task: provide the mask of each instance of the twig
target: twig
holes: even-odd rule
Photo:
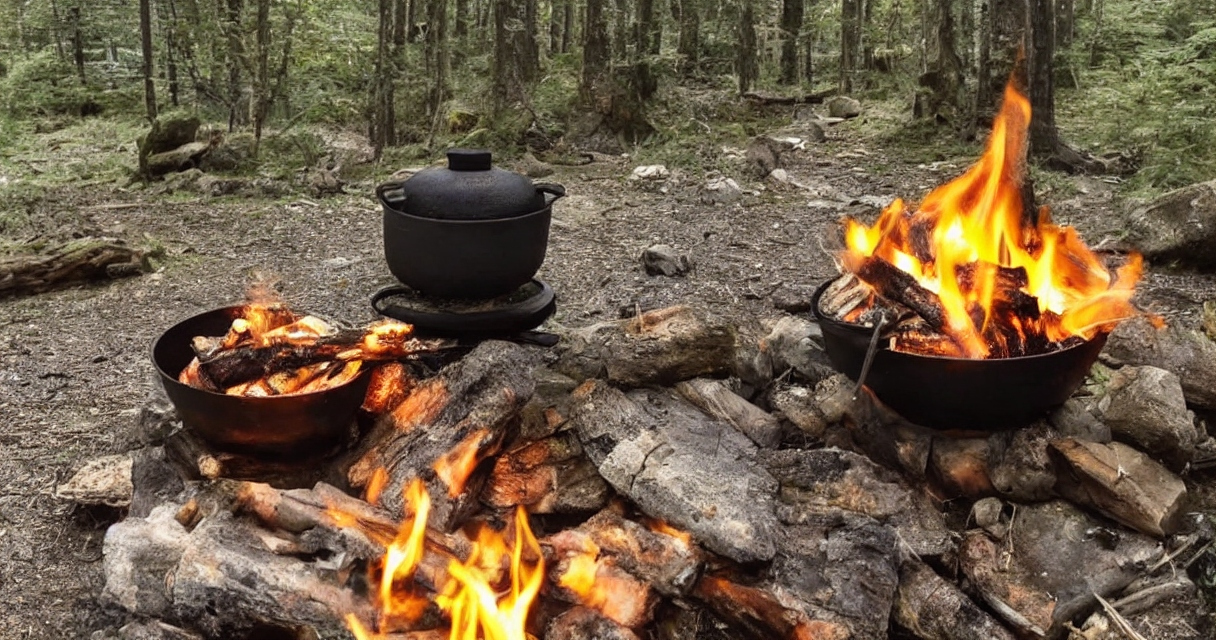
[[[1190,537],[1176,550],[1164,557],[1148,569],[1147,573],[1151,575],[1157,571],[1166,564],[1171,562],[1189,548],[1193,543],[1197,541],[1198,537]]]
[[[1094,596],[1101,605],[1106,613],[1128,640],[1147,640],[1133,628],[1127,620],[1105,599],[1100,595],[1094,592]]]
[[[1216,543],[1216,539],[1207,543],[1194,554],[1183,566],[1184,570],[1187,569],[1195,562]]]
[[[1147,587],[1124,597],[1112,603],[1111,606],[1117,609],[1125,609],[1128,605],[1133,604],[1162,592],[1168,591],[1176,587],[1185,586],[1190,583],[1179,581],[1171,581]]]

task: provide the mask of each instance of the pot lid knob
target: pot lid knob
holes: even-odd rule
[[[489,171],[492,167],[491,151],[479,149],[451,149],[447,152],[448,168],[454,171]]]

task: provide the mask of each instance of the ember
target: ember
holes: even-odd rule
[[[897,198],[871,227],[851,218],[845,222],[846,249],[841,256],[842,267],[865,282],[862,302],[844,305],[841,320],[871,325],[878,315],[866,312],[886,309],[890,301],[911,309],[919,318],[895,331],[893,349],[915,353],[973,358],[1001,358],[1048,352],[1076,339],[1087,340],[1138,312],[1129,302],[1141,272],[1141,257],[1133,254],[1113,276],[1100,259],[1087,247],[1073,228],[1053,225],[1046,207],[1027,214],[1021,190],[1030,115],[1030,103],[1010,82],[983,157],[962,176],[934,190],[914,209]],[[891,322],[908,313],[886,312],[885,320]]]

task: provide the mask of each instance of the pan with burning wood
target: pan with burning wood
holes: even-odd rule
[[[347,436],[369,385],[370,371],[365,362],[358,374],[343,383],[316,391],[264,397],[250,397],[197,388],[178,380],[181,373],[197,356],[192,343],[197,336],[223,336],[246,307],[235,306],[217,309],[186,319],[164,332],[153,344],[152,357],[167,395],[176,408],[184,427],[221,450],[270,457],[278,457],[323,452],[342,442]]]
[[[1081,383],[1106,342],[1107,333],[1098,333],[1092,338],[1053,352],[1030,356],[982,359],[928,355],[890,350],[881,339],[864,382],[882,402],[913,423],[938,429],[995,430],[1025,426],[1066,401]],[[873,333],[871,328],[838,320],[822,312],[821,299],[833,281],[829,280],[819,287],[812,299],[812,310],[823,331],[825,349],[832,365],[855,381],[860,377]]]

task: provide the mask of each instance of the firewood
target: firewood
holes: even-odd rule
[[[586,606],[619,625],[630,628],[640,628],[652,621],[654,610],[660,595],[647,583],[614,564],[610,559],[597,559],[579,550],[570,554],[557,556],[548,564],[548,573],[553,597],[566,602]],[[590,593],[580,593],[578,587],[563,580],[568,572],[578,573],[592,584],[585,585],[590,589]]]
[[[569,431],[554,436],[519,446],[497,457],[481,498],[488,505],[500,510],[523,504],[533,514],[590,512],[602,508],[608,501],[610,490],[593,463],[585,456],[576,436]]]
[[[331,473],[328,463],[338,456],[337,449],[330,451],[321,451],[306,457],[299,457],[289,460],[281,460],[215,450],[188,429],[180,429],[166,438],[164,445],[167,456],[183,478],[191,480],[215,480],[221,478],[260,481],[282,488],[295,488],[311,486]]]
[[[913,276],[901,270],[885,260],[876,256],[871,256],[863,260],[856,272],[857,276],[874,288],[881,296],[909,307],[925,320],[934,332],[944,332],[947,326],[946,314],[936,294],[922,287]]]
[[[563,613],[550,622],[545,633],[544,640],[638,640],[639,636],[626,627],[621,625],[586,607],[576,606]]]
[[[0,298],[12,295],[24,295],[43,292],[79,283],[135,275],[147,270],[144,253],[108,239],[82,238],[49,249],[38,254],[13,256],[0,259]]]
[[[818,312],[824,316],[834,318],[838,320],[845,321],[852,312],[860,307],[864,307],[866,302],[872,300],[874,292],[870,285],[860,280],[855,274],[847,273],[832,281],[820,298]]]
[[[1014,635],[982,609],[953,583],[944,579],[926,565],[915,559],[906,560],[900,571],[900,581],[893,616],[897,623],[922,640],[1015,640]]]
[[[601,558],[610,558],[615,565],[646,582],[664,595],[675,597],[686,595],[695,582],[700,572],[703,555],[687,535],[670,529],[657,531],[625,518],[611,509],[605,509],[578,527],[561,531],[544,539],[541,543],[560,555],[573,553],[590,548],[596,548]]]
[[[1181,479],[1143,453],[1118,442],[1103,444],[1066,438],[1052,442],[1049,450],[1061,471],[1055,489],[1063,496],[1076,503],[1090,507],[1136,530],[1158,537],[1174,533],[1180,526],[1187,498],[1186,486]]]
[[[697,582],[692,595],[707,605],[714,613],[740,631],[748,638],[759,640],[770,640],[778,638],[798,640],[845,640],[852,636],[847,628],[830,622],[810,619],[804,612],[784,607],[775,596],[763,590],[738,584],[718,576],[706,575]]]
[[[710,415],[725,421],[736,428],[761,447],[774,448],[780,443],[782,436],[781,426],[776,418],[733,392],[719,381],[701,378],[678,383],[675,388],[685,398]]]
[[[951,497],[960,496],[976,499],[997,494],[989,475],[989,440],[982,438],[934,438],[930,460],[932,475],[942,489]]]
[[[387,480],[383,493],[383,505],[397,518],[404,512],[403,490],[416,476],[426,480],[432,501],[431,526],[443,530],[455,528],[477,506],[484,480],[493,465],[487,461],[500,452],[504,443],[517,430],[520,412],[533,393],[532,352],[521,346],[501,341],[486,341],[459,361],[444,368],[438,375],[423,382],[399,405],[379,419],[354,454],[354,463],[349,467],[348,478],[354,487],[365,487],[378,469],[385,469]],[[466,456],[471,467],[461,470],[458,483],[450,484],[435,468],[438,462],[460,462],[450,458],[454,453]]]

